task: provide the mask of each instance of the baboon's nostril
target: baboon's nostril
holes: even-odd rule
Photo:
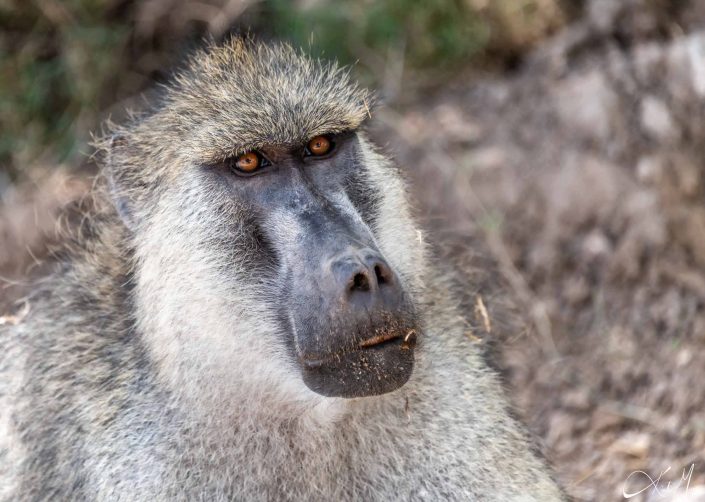
[[[335,281],[340,287],[339,293],[345,293],[349,298],[356,297],[357,301],[370,302],[378,301],[371,299],[383,295],[393,294],[397,285],[394,274],[383,258],[377,253],[370,250],[348,252],[333,259],[330,266]]]
[[[377,282],[380,286],[385,284],[389,282],[390,277],[389,272],[386,268],[379,264],[376,264],[374,267],[375,277],[376,275]]]
[[[354,276],[350,287],[350,291],[361,291],[366,292],[370,290],[370,283],[367,274],[361,272],[356,273]]]

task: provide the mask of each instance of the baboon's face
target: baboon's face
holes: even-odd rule
[[[204,175],[237,205],[243,235],[233,235],[232,246],[247,258],[249,272],[259,275],[257,283],[275,311],[281,328],[278,342],[286,347],[308,387],[325,396],[357,397],[389,392],[403,385],[411,375],[418,329],[413,305],[395,265],[379,247],[373,228],[386,225],[376,210],[384,193],[370,178],[358,137],[354,132],[318,135],[305,144],[287,145],[267,145],[204,168]]]
[[[291,368],[307,388],[325,396],[356,397],[387,393],[400,387],[411,377],[419,329],[414,295],[420,283],[423,255],[398,171],[371,147],[358,128],[368,113],[365,94],[333,69],[315,64],[286,48],[248,50],[237,44],[206,57],[168,98],[163,110],[139,124],[117,148],[113,179],[118,192],[126,187],[117,203],[137,233],[140,305],[145,305],[141,323],[156,336],[150,342],[159,359],[177,379],[184,368],[198,367],[215,382],[228,382],[236,372],[240,378],[261,378],[291,387]],[[175,139],[165,144],[159,137],[166,134]]]

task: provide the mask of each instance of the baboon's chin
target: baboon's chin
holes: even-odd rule
[[[393,391],[404,385],[409,379],[413,370],[416,329],[408,329],[402,332],[375,335],[361,342],[353,349],[329,353],[311,353],[302,355],[299,359],[305,384],[313,391],[327,397],[337,397],[352,398],[379,395]]]

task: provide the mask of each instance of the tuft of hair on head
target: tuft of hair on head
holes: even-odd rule
[[[172,127],[188,132],[186,146],[199,153],[207,148],[216,155],[226,156],[261,147],[266,144],[299,144],[319,134],[333,134],[358,128],[370,115],[369,110],[374,101],[372,94],[351,79],[349,68],[341,67],[336,63],[311,58],[285,43],[263,44],[240,37],[234,37],[221,44],[210,44],[190,57],[184,69],[175,76],[172,84],[167,85],[162,107],[170,112],[161,116]]]

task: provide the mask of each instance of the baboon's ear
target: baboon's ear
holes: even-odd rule
[[[126,138],[119,134],[114,134],[109,141],[109,146],[106,158],[106,164],[105,175],[107,179],[108,187],[112,200],[120,217],[124,223],[130,230],[134,230],[136,226],[136,222],[133,204],[130,198],[130,193],[125,178],[127,173],[125,172],[126,166],[123,160],[129,146]]]

